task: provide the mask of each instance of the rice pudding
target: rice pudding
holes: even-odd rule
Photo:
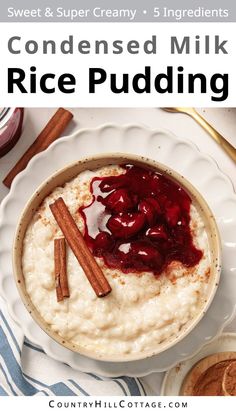
[[[144,351],[156,351],[161,343],[174,339],[202,310],[208,296],[210,280],[210,253],[206,229],[200,214],[184,190],[177,184],[157,173],[127,165],[121,166],[113,165],[90,171],[84,171],[70,181],[52,191],[44,200],[35,213],[26,231],[23,244],[22,267],[26,288],[32,302],[49,327],[64,339],[89,351],[106,356],[134,354]],[[63,235],[52,214],[49,206],[59,197],[63,198],[84,238],[113,290],[106,297],[98,298],[91,287],[83,271],[70,248],[67,252],[67,268],[70,297],[60,302],[56,300],[54,272],[54,239]],[[160,181],[164,189],[157,195]]]

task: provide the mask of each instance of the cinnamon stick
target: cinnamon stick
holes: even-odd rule
[[[10,171],[4,179],[2,183],[10,189],[12,182],[16,175],[25,169],[31,159],[37,154],[47,149],[50,144],[60,137],[60,136],[73,117],[72,113],[62,108],[59,108],[41,132],[33,143]]]
[[[58,238],[54,240],[54,257],[55,273],[56,291],[57,297],[57,301],[62,301],[64,297],[65,298],[70,296],[68,284],[67,272],[66,263],[66,246],[65,239],[63,238]]]
[[[60,247],[58,242],[57,241],[59,240],[54,240],[54,266],[55,280],[56,290],[57,300],[58,302],[63,301],[63,296],[60,281],[60,272],[61,274],[60,267]]]
[[[60,196],[54,203],[49,206],[55,218],[69,245],[84,271],[89,281],[97,296],[101,297],[105,296],[111,292],[111,287],[105,277],[101,269],[94,258],[85,241],[75,222],[66,205],[63,199]]]

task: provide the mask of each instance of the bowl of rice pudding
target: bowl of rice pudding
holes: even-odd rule
[[[26,205],[17,227],[13,250],[13,263],[15,280],[23,302],[33,318],[49,336],[68,349],[98,360],[119,362],[137,360],[156,355],[173,346],[191,332],[206,312],[215,294],[219,281],[221,265],[220,239],[216,223],[211,211],[201,195],[186,179],[167,167],[154,161],[134,155],[106,154],[76,162],[59,171],[42,184]]]

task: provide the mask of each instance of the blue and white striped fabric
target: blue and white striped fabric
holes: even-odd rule
[[[57,395],[64,396],[90,396],[110,396],[114,395],[121,396],[128,395],[141,396],[150,394],[149,386],[142,381],[142,379],[123,377],[108,379],[92,374],[88,374],[76,371],[64,364],[51,359],[39,348],[27,341],[23,335],[21,329],[8,315],[5,304],[0,297],[0,396],[15,395],[15,396],[22,395],[35,396],[39,395],[46,396],[53,396]]]

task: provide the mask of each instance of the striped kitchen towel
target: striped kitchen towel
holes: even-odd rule
[[[23,335],[21,328],[11,319],[7,312],[5,304],[0,297],[0,396],[15,395],[25,395],[32,396],[36,395],[49,396],[81,396],[116,396],[134,396],[153,395],[148,379],[131,378],[125,376],[109,379],[92,374],[88,374],[76,371],[63,363],[55,361],[46,355],[43,350],[29,342]],[[152,375],[151,381],[155,381],[155,387],[158,388],[160,383],[160,378],[158,375]]]

